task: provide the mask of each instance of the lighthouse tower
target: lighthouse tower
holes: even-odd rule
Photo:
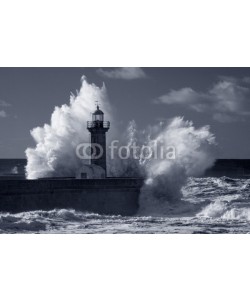
[[[88,121],[87,124],[87,128],[89,131],[91,135],[92,156],[91,160],[91,164],[93,164],[99,166],[103,168],[106,175],[106,132],[109,130],[110,126],[110,122],[108,121],[104,121],[104,114],[100,109],[98,104],[96,110],[92,115],[92,121]]]

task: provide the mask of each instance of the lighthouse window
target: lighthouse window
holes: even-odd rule
[[[94,115],[94,121],[103,121],[103,115]]]

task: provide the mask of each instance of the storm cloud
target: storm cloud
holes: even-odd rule
[[[197,91],[189,87],[185,87],[178,90],[172,90],[154,100],[155,103],[160,103],[170,105],[181,105],[199,113],[208,113],[212,115],[213,119],[219,122],[243,121],[246,117],[250,116],[250,78],[247,77],[240,79],[232,77],[228,77],[220,76],[218,81],[209,88],[206,92]]]
[[[103,77],[115,79],[122,79],[129,80],[145,78],[147,77],[145,73],[141,68],[137,67],[124,67],[122,68],[114,68],[110,70],[105,70],[101,68],[100,67],[97,71],[97,74]]]

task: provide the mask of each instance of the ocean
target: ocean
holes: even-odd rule
[[[87,234],[91,233],[122,234],[134,233],[159,234],[188,233],[192,234],[207,233],[250,233],[250,179],[236,179],[225,177],[188,178],[186,185],[182,189],[182,199],[170,203],[166,200],[168,209],[161,213],[161,208],[157,213],[157,209],[152,213],[139,210],[138,214],[132,217],[100,215],[92,213],[76,211],[71,209],[56,209],[49,211],[32,211],[13,214],[9,213],[0,213],[0,233],[62,233]]]

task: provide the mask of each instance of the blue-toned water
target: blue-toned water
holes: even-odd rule
[[[39,211],[25,212],[16,214],[4,213],[0,213],[0,233],[113,233],[210,233],[250,233],[250,179],[233,179],[225,177],[220,178],[189,178],[187,184],[182,189],[183,196],[181,201],[167,203],[167,210],[162,213],[156,209],[152,214],[140,211],[138,215],[133,217],[111,216],[106,216],[90,213],[81,212],[69,209],[65,209],[46,211]]]

